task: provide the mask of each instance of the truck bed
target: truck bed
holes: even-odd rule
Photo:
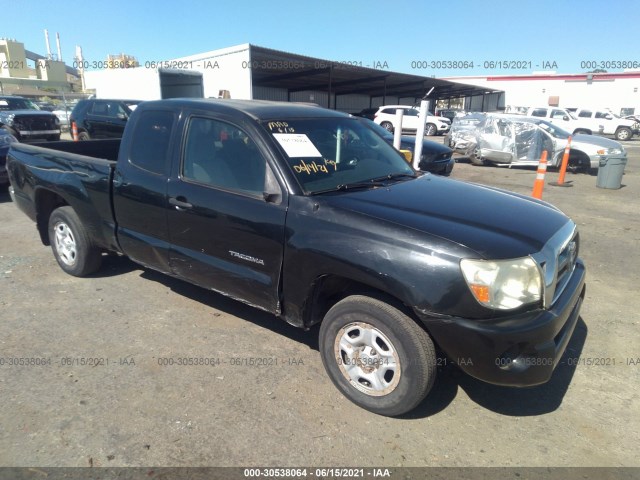
[[[41,146],[42,148],[75,154],[81,156],[113,161],[117,161],[121,139],[114,139],[92,140],[79,142],[65,141],[50,142],[39,144],[31,144],[35,147]]]
[[[79,142],[62,141],[28,145],[24,144],[13,144],[8,155],[8,168],[12,186],[12,197],[17,206],[37,223],[39,232],[44,242],[48,244],[48,233],[46,223],[42,216],[48,217],[50,212],[37,207],[42,203],[52,206],[71,205],[85,223],[96,245],[111,250],[117,250],[117,242],[115,238],[115,223],[111,199],[111,185],[120,143],[120,139]]]

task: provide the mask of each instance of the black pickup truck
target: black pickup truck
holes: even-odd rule
[[[253,305],[306,330],[320,322],[320,354],[328,375],[340,391],[356,404],[382,415],[400,415],[420,404],[432,387],[440,358],[448,358],[470,375],[495,384],[515,386],[539,385],[549,379],[573,332],[585,292],[585,267],[578,257],[579,239],[575,223],[551,205],[509,192],[414,171],[394,148],[359,120],[334,111],[306,105],[254,101],[176,99],[143,103],[133,112],[122,139],[49,143],[46,147],[12,144],[8,160],[11,195],[16,205],[35,221],[43,244],[49,244],[62,270],[80,277],[98,270],[104,251],[120,252],[141,264]]]

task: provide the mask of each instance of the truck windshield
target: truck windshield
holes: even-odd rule
[[[23,110],[39,110],[35,103],[29,100],[21,98],[0,98],[0,111]]]
[[[353,118],[307,118],[305,119],[280,119],[263,121],[262,125],[274,138],[281,148],[291,169],[305,193],[310,194],[336,190],[344,190],[355,187],[362,188],[379,186],[386,180],[411,178],[417,174],[400,153],[391,146],[379,135],[359,121]]]

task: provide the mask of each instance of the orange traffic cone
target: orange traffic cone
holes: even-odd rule
[[[541,199],[544,186],[544,179],[547,168],[547,152],[546,150],[542,152],[540,160],[532,193],[533,198]]]
[[[569,136],[564,152],[560,170],[558,180],[557,182],[550,182],[550,185],[565,187],[570,187],[573,185],[570,181],[565,183],[565,177],[569,159],[570,155],[572,137]]]
[[[72,122],[72,139],[77,142],[79,140],[78,136],[78,132],[76,122]]]

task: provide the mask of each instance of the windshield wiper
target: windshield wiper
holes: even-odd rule
[[[356,189],[361,189],[377,187],[385,187],[389,185],[388,181],[403,178],[416,178],[420,175],[405,173],[396,173],[374,178],[366,181],[340,184],[333,188],[321,190],[310,193],[310,195],[314,195],[331,192],[340,191],[344,191]]]
[[[403,178],[417,178],[418,175],[415,173],[409,173],[400,172],[396,173],[390,174],[384,176],[375,178],[370,181],[374,181],[393,180]]]

